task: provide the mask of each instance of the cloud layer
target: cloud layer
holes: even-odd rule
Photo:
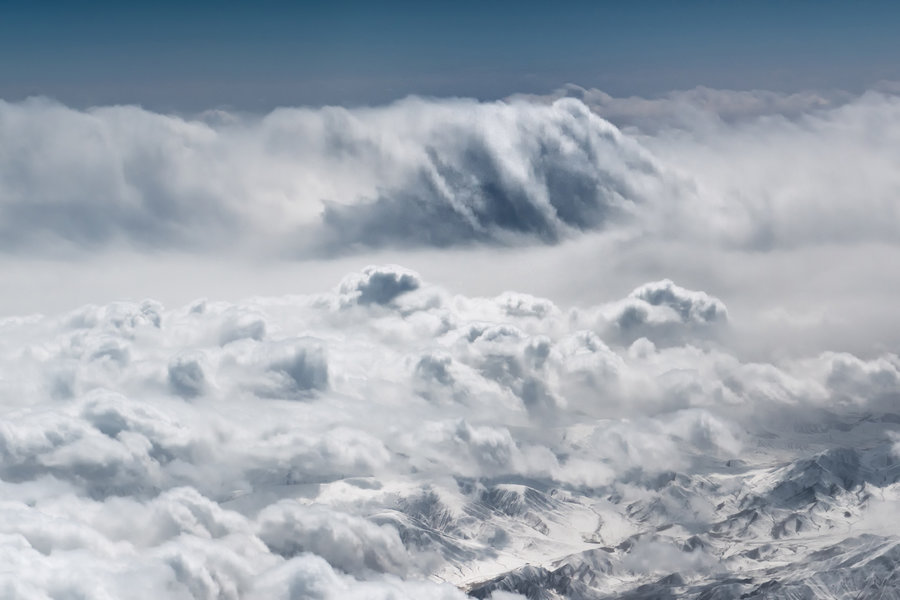
[[[478,103],[473,101],[408,99],[381,109],[279,109],[259,119],[212,112],[192,120],[152,113],[136,107],[107,107],[81,112],[44,100],[0,104],[0,191],[5,251],[57,244],[93,249],[123,242],[142,248],[221,248],[238,241],[261,244],[261,239],[274,235],[281,252],[347,252],[375,246],[447,246],[474,242],[505,243],[521,238],[552,243],[577,231],[594,229],[626,214],[632,205],[667,184],[651,155],[576,100],[562,100],[550,106],[531,103]]]
[[[0,317],[0,552],[11,567],[0,573],[3,597],[342,598],[508,598],[715,597],[875,593],[890,589],[897,555],[898,410],[900,328],[895,324],[900,183],[900,100],[888,90],[861,95],[690,90],[652,99],[623,99],[572,87],[555,95],[495,102],[410,98],[385,107],[280,109],[261,117],[216,111],[190,117],[157,114],[132,106],[79,111],[42,99],[0,104],[0,262],[4,297],[22,298],[28,313],[59,297],[67,313]],[[108,302],[111,296],[162,295],[179,286],[215,297],[208,284],[236,281],[230,300]],[[67,294],[96,286],[103,301],[72,310]],[[101,281],[122,281],[123,294],[102,291]]]
[[[0,211],[4,252],[57,253],[74,249],[94,251],[122,245],[143,250],[229,251],[299,256],[351,254],[374,248],[442,247],[479,244],[556,243],[587,231],[620,230],[687,239],[704,239],[719,246],[764,249],[836,242],[897,241],[899,216],[893,201],[900,187],[892,149],[898,140],[897,96],[872,91],[862,96],[695,90],[655,99],[614,99],[597,91],[572,88],[559,98],[518,98],[496,103],[411,98],[380,108],[279,109],[261,117],[214,111],[190,118],[159,114],[131,106],[76,110],[42,99],[0,104]],[[597,113],[626,127],[622,131]]]
[[[237,304],[201,301],[168,310],[154,301],[88,306],[58,317],[7,318],[0,323],[0,381],[4,422],[0,426],[1,548],[15,567],[1,584],[11,597],[32,598],[78,593],[99,596],[226,598],[464,598],[454,585],[427,582],[430,575],[462,586],[503,566],[516,569],[533,555],[552,556],[621,543],[636,532],[640,535],[610,557],[609,569],[639,577],[663,569],[706,574],[729,568],[712,546],[696,553],[673,547],[679,537],[645,536],[648,525],[693,522],[712,528],[722,514],[702,494],[740,503],[731,486],[695,487],[710,470],[725,478],[741,461],[800,460],[753,487],[778,512],[794,507],[796,492],[811,485],[825,495],[832,476],[847,459],[841,453],[810,459],[788,445],[799,438],[850,444],[863,427],[877,444],[871,457],[849,449],[851,460],[871,464],[863,480],[835,479],[842,489],[872,484],[894,494],[896,474],[882,466],[896,443],[884,429],[894,422],[900,358],[890,353],[870,361],[837,352],[776,363],[742,363],[727,349],[728,310],[718,298],[665,281],[647,283],[620,301],[579,309],[562,309],[546,299],[510,292],[494,298],[455,296],[401,267],[381,266],[350,274],[331,291],[317,295],[261,298]]]

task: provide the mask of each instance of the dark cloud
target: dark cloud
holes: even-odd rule
[[[400,188],[385,190],[374,200],[349,206],[326,203],[323,220],[326,249],[337,253],[356,246],[448,246],[471,242],[505,243],[521,235],[546,243],[555,243],[574,232],[597,229],[611,219],[624,217],[630,204],[642,198],[631,177],[662,177],[652,160],[624,142],[617,132],[585,110],[582,104],[569,101],[554,105],[547,115],[535,115],[528,108],[503,124],[488,126],[492,136],[470,124],[440,127],[424,150],[427,160]],[[504,151],[514,150],[522,164],[511,164]],[[516,105],[503,110],[518,111]]]
[[[341,283],[340,292],[355,300],[358,304],[363,305],[373,304],[378,305],[386,305],[405,293],[419,289],[421,282],[416,274],[399,267],[378,267],[370,266],[363,270],[360,276],[350,276]]]

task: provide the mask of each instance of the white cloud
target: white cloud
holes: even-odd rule
[[[890,150],[897,140],[898,97],[882,91],[860,96],[721,91],[701,88],[656,99],[613,99],[598,91],[576,90],[578,98],[520,98],[491,103],[411,98],[381,108],[280,109],[262,117],[240,116],[215,122],[157,114],[134,107],[105,107],[79,111],[42,99],[0,104],[0,189],[5,253],[101,252],[116,247],[240,255],[313,256],[357,253],[374,248],[444,247],[480,243],[499,245],[563,241],[588,230],[649,230],[666,237],[730,247],[768,249],[840,242],[897,242],[898,217],[893,200],[900,185]],[[611,118],[638,115],[625,133],[588,109]]]
[[[187,597],[379,597],[462,597],[455,587],[422,583],[421,578],[437,572],[459,583],[456,571],[500,561],[514,566],[520,536],[536,536],[534,546],[556,555],[581,547],[567,540],[574,522],[589,537],[598,514],[624,531],[640,520],[712,522],[717,510],[690,487],[694,472],[750,455],[761,438],[854,430],[854,414],[867,410],[875,429],[890,425],[899,361],[893,353],[866,360],[844,352],[766,363],[746,363],[728,352],[728,337],[710,338],[708,327],[722,327],[729,312],[718,298],[665,281],[641,285],[624,299],[567,312],[545,299],[508,292],[493,298],[454,296],[401,267],[368,267],[343,279],[333,291],[311,296],[258,298],[240,303],[196,302],[169,310],[152,301],[87,307],[62,316],[4,320],[0,368],[5,400],[0,436],[3,546],[36,557],[15,583],[21,595],[95,589],[115,597],[128,577],[146,577]],[[703,570],[716,563],[706,553],[686,555],[665,543],[621,556],[622,573],[648,572],[648,563]],[[654,338],[621,343],[621,316],[636,305],[647,312],[642,331]],[[53,570],[84,563],[95,579],[61,579]],[[658,324],[671,325],[679,336],[659,336]],[[609,504],[583,507],[597,493]],[[885,452],[893,452],[894,438],[884,437]],[[601,537],[618,535],[600,526]]]
[[[4,265],[18,265],[3,283],[28,308],[42,308],[51,282],[64,297],[72,281],[111,297],[97,282],[122,278],[135,290],[179,288],[219,298],[204,287],[212,281],[239,280],[223,300],[98,302],[60,315],[0,319],[0,550],[11,569],[0,575],[0,595],[28,598],[64,596],[210,598],[460,598],[504,572],[511,590],[537,576],[617,595],[649,583],[664,591],[753,567],[761,555],[801,564],[818,543],[803,532],[814,530],[843,541],[843,527],[877,521],[897,499],[896,446],[899,329],[893,316],[899,282],[889,267],[897,257],[897,97],[690,91],[648,101],[615,99],[582,89],[578,99],[499,102],[409,99],[382,108],[283,109],[261,117],[183,119],[124,106],[77,111],[43,100],[0,106],[0,214]],[[425,269],[309,259],[329,253],[372,256]],[[856,479],[835,478],[845,456],[866,470]],[[800,500],[794,516],[776,496],[789,488]],[[691,572],[687,581],[658,582],[666,571]],[[775,527],[779,548],[758,546]],[[622,131],[591,112],[587,106],[623,124]],[[596,573],[616,573],[615,586]]]
[[[505,243],[524,238],[552,242],[621,217],[650,192],[668,186],[657,164],[642,148],[575,100],[563,100],[551,106],[525,103],[480,103],[464,100],[435,101],[411,98],[379,109],[279,109],[266,116],[211,123],[152,113],[136,107],[109,107],[78,111],[42,99],[0,104],[0,126],[5,141],[0,150],[0,190],[5,252],[56,252],[71,248],[94,250],[121,243],[144,249],[231,250],[238,247],[272,248],[279,253],[341,253],[369,247],[447,246],[476,242]]]
[[[396,530],[387,525],[378,526],[363,518],[331,510],[325,507],[304,505],[292,500],[283,500],[264,509],[259,515],[258,535],[273,552],[289,558],[307,552],[313,553],[327,560],[331,566],[350,574],[365,575],[371,571],[401,575],[405,574],[411,559]]]

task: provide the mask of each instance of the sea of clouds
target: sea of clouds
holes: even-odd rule
[[[815,243],[896,242],[898,211],[894,198],[900,185],[895,148],[900,136],[898,96],[874,91],[858,97],[695,90],[652,100],[611,98],[600,91],[569,88],[549,98],[515,98],[500,102],[411,98],[378,108],[282,108],[263,116],[214,111],[188,117],[158,114],[130,105],[77,110],[40,98],[18,103],[0,102],[0,209],[3,252],[27,251],[44,255],[126,246],[139,249],[234,249],[300,257],[354,253],[371,248],[556,243],[583,232],[631,225],[666,237],[701,238],[719,246],[769,250]]]
[[[121,106],[76,110],[45,99],[0,104],[0,246],[4,301],[0,335],[0,596],[12,598],[465,598],[446,573],[469,560],[485,560],[505,544],[504,533],[491,526],[447,533],[470,500],[496,484],[529,482],[581,497],[641,497],[646,482],[669,472],[693,473],[705,461],[739,459],[763,434],[782,437],[864,415],[896,412],[900,386],[899,327],[894,315],[900,262],[900,99],[887,88],[860,96],[695,90],[653,99],[623,99],[573,87],[547,97],[519,97],[500,102],[412,98],[378,108],[283,108],[263,116],[220,111],[181,117]],[[664,557],[650,546],[633,556],[635,572]],[[449,548],[421,531],[457,535],[460,545]]]

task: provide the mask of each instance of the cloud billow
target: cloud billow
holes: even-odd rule
[[[547,112],[525,105],[472,105],[466,122],[436,123],[432,139],[425,140],[423,163],[401,187],[385,189],[373,200],[352,205],[326,204],[323,219],[326,239],[336,240],[328,249],[339,252],[346,242],[368,246],[447,246],[470,242],[510,242],[521,236],[545,243],[555,243],[573,233],[600,228],[611,219],[624,217],[632,203],[641,201],[643,192],[637,182],[662,177],[652,158],[608,124],[590,113],[578,102],[566,100],[550,106]]]
[[[131,105],[75,110],[42,98],[0,105],[0,251],[6,254],[68,255],[71,251],[97,253],[125,247],[142,251],[174,250],[198,254],[228,253],[292,257],[332,257],[383,248],[401,249],[485,245],[555,244],[593,231],[639,233],[716,247],[769,250],[835,242],[897,242],[898,232],[894,198],[900,185],[888,156],[897,139],[897,96],[873,91],[858,97],[697,89],[656,99],[617,99],[592,91],[496,101],[409,98],[376,108],[283,108],[261,116],[208,112],[189,118],[151,112]],[[771,147],[785,148],[793,160],[772,160]],[[622,131],[598,114],[624,125]]]
[[[188,119],[149,112],[136,107],[106,107],[79,111],[42,99],[0,104],[0,209],[3,250],[70,248],[93,251],[122,244],[139,249],[177,249],[197,252],[232,246],[236,242],[264,247],[273,238],[282,251],[319,254],[345,253],[373,247],[450,246],[469,243],[556,242],[579,231],[594,230],[623,215],[664,179],[651,156],[576,100],[562,100],[552,105],[411,98],[379,109],[280,109],[262,118]]]

